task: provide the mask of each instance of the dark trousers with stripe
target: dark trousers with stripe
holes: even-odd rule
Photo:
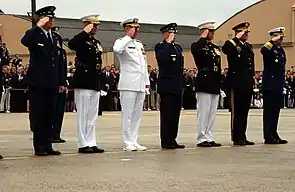
[[[277,91],[263,91],[263,101],[264,105],[263,114],[263,127],[264,139],[270,141],[274,139],[278,139],[280,138],[277,132],[278,121],[279,119],[280,110],[283,105],[284,97],[282,92]]]
[[[246,136],[248,114],[250,107],[253,92],[251,91],[247,91],[239,89],[232,89],[231,94],[231,131],[232,141],[238,141],[247,139]]]

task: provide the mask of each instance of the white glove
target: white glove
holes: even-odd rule
[[[220,93],[222,98],[225,98],[226,96],[225,92],[221,90],[221,92]]]
[[[101,96],[106,96],[107,94],[108,93],[102,90],[101,91]]]
[[[150,93],[149,88],[146,88],[145,91],[146,95],[150,95]]]

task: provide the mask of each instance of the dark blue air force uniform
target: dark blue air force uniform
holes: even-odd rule
[[[246,134],[248,115],[249,110],[253,93],[254,79],[255,72],[254,65],[254,55],[253,48],[251,44],[247,42],[242,42],[236,37],[228,41],[227,40],[221,50],[227,55],[228,65],[228,75],[226,80],[228,88],[231,89],[231,128],[232,140],[234,143],[234,145],[253,145],[254,143],[247,140]],[[237,25],[232,29],[237,33],[243,30],[248,32],[249,23],[245,22]]]
[[[181,107],[182,96],[183,82],[184,81],[183,76],[184,59],[181,46],[175,42],[169,43],[164,40],[155,45],[155,52],[159,70],[158,81],[158,86],[157,91],[160,95],[160,130],[161,144],[162,148],[172,149],[175,148],[184,148],[184,145],[179,145],[176,140],[178,134],[178,130]],[[176,23],[171,23],[161,28],[161,32],[176,33]]]
[[[274,41],[271,40],[264,45],[261,49],[261,53],[263,57],[263,62],[264,66],[262,83],[263,95],[263,102],[264,106],[263,113],[263,130],[265,142],[267,144],[283,144],[288,142],[281,139],[277,133],[278,119],[279,119],[280,109],[283,105],[283,90],[285,83],[285,75],[286,55],[284,50],[281,46],[277,46]],[[274,28],[274,33],[276,30]]]
[[[55,105],[53,125],[52,134],[52,143],[62,143],[66,142],[65,140],[61,138],[61,132],[63,121],[65,109],[66,101],[66,92],[62,92],[64,93],[57,93],[55,97]],[[60,47],[59,46],[61,64],[63,68],[63,78],[67,79],[67,57],[65,49],[63,49],[63,42],[62,38],[58,33],[59,28],[58,27],[54,27],[54,34],[58,41],[59,41]],[[67,82],[64,86],[68,86]]]
[[[31,124],[33,127],[33,143],[36,155],[57,155],[61,153],[52,149],[51,138],[51,134],[54,116],[54,105],[56,93],[58,92],[58,87],[65,85],[64,70],[60,57],[61,53],[59,47],[61,46],[54,33],[49,33],[49,34],[39,27],[35,26],[27,31],[21,40],[22,44],[29,49],[30,55],[30,61],[26,79],[29,91],[30,111],[30,116]],[[43,16],[54,17],[55,6],[49,6],[38,10],[35,14],[40,17]]]

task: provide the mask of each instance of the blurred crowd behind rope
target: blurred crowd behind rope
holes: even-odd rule
[[[25,82],[26,74],[29,64],[23,62],[19,55],[11,55],[10,53],[9,46],[0,40],[0,87],[1,85],[0,94],[1,99],[0,106],[0,112],[3,113],[16,112],[14,113],[28,112],[29,110],[28,94],[27,87]],[[120,75],[120,69],[114,63],[113,65],[102,68],[102,75],[105,76],[107,82],[103,89],[108,94],[100,98],[100,105],[101,111],[120,111],[120,101],[117,87]],[[196,109],[195,87],[196,83],[196,76],[199,71],[195,68],[190,69],[184,69],[183,74],[183,79],[184,83],[182,109]],[[159,110],[159,103],[160,99],[157,93],[158,70],[148,65],[149,76],[151,84],[150,91],[150,95],[147,95],[144,103],[143,110]],[[295,86],[295,73],[293,65],[289,70],[286,71],[285,79],[284,98],[284,108],[294,108]],[[75,112],[74,93],[72,87],[72,78],[75,71],[75,61],[69,61],[67,67],[68,71],[67,76],[67,80],[69,85],[65,110],[67,112]],[[261,88],[262,80],[262,72],[257,70],[255,77],[255,85],[253,89],[253,98],[251,104],[251,108],[262,108],[263,104]],[[227,67],[221,72],[222,79],[221,84],[221,88],[223,92],[220,96],[219,103],[219,109],[228,109],[230,106],[230,91],[226,89],[225,81],[227,73]],[[46,71],[40,71],[40,73],[46,73]]]

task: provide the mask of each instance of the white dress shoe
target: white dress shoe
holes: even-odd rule
[[[130,145],[124,148],[122,149],[125,151],[137,151],[137,149],[134,145]]]
[[[134,144],[134,145],[138,151],[146,151],[147,149],[147,147],[140,145],[137,143]]]

